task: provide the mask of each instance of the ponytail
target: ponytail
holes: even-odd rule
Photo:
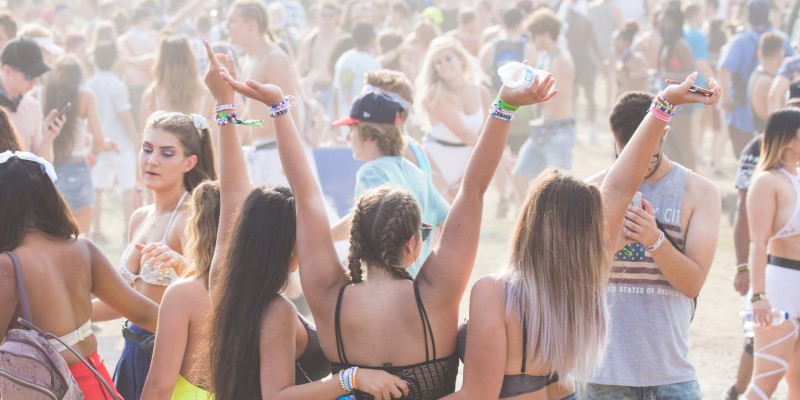
[[[184,185],[187,191],[191,192],[201,183],[206,180],[215,180],[217,179],[214,161],[214,152],[210,132],[207,127],[202,129],[196,129],[199,135],[198,142],[197,162],[194,168],[184,175]]]

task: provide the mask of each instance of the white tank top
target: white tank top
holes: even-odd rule
[[[459,110],[456,110],[461,119],[464,126],[469,130],[477,134],[480,132],[484,122],[483,108],[481,99],[480,86],[478,86],[477,91],[478,107],[474,112],[467,114]],[[429,134],[433,139],[455,144],[460,144],[464,142],[457,136],[442,122],[438,122],[432,126]]]

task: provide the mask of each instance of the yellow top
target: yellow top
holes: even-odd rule
[[[215,396],[207,391],[200,388],[189,382],[181,375],[179,375],[172,396],[172,400],[213,400]]]

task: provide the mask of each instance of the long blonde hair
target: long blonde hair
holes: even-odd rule
[[[793,107],[787,107],[772,114],[768,119],[761,145],[760,153],[761,155],[758,167],[758,171],[767,171],[779,167],[784,163],[783,158],[784,151],[792,140],[796,137],[797,133],[800,128],[800,109]]]
[[[207,288],[208,286],[209,272],[215,248],[220,215],[220,188],[219,181],[207,180],[198,185],[192,192],[190,217],[186,229],[187,244],[184,254],[185,258],[191,262],[191,268],[187,269],[183,276],[201,277],[205,282]]]
[[[426,103],[435,102],[442,93],[445,85],[438,75],[435,68],[435,59],[439,52],[448,49],[452,50],[455,54],[464,64],[463,76],[465,81],[470,84],[478,86],[489,83],[488,78],[481,68],[478,60],[466,51],[461,43],[454,36],[440,36],[433,40],[430,44],[423,61],[421,70],[416,79],[416,88],[418,89],[415,102],[418,111],[430,124],[430,116],[425,106]]]
[[[507,281],[506,300],[507,319],[527,320],[528,345],[526,357],[537,366],[548,366],[551,372],[562,376],[571,375],[579,382],[586,382],[602,357],[607,335],[607,320],[606,292],[610,271],[604,247],[603,212],[601,196],[598,188],[587,184],[564,172],[549,168],[537,178],[529,192],[517,222],[511,245],[508,265],[504,275]]]
[[[165,93],[167,102],[161,105],[162,110],[154,111],[177,111],[188,114],[197,112],[198,100],[203,96],[204,86],[200,80],[197,58],[192,49],[188,39],[184,35],[170,34],[161,38],[154,68],[154,80],[148,89],[151,93],[151,101],[155,102],[155,100],[160,93]]]

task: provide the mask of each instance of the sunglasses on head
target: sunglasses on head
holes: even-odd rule
[[[423,222],[419,228],[421,232],[421,237],[422,241],[426,241],[429,237],[432,231],[433,227],[430,225]]]

